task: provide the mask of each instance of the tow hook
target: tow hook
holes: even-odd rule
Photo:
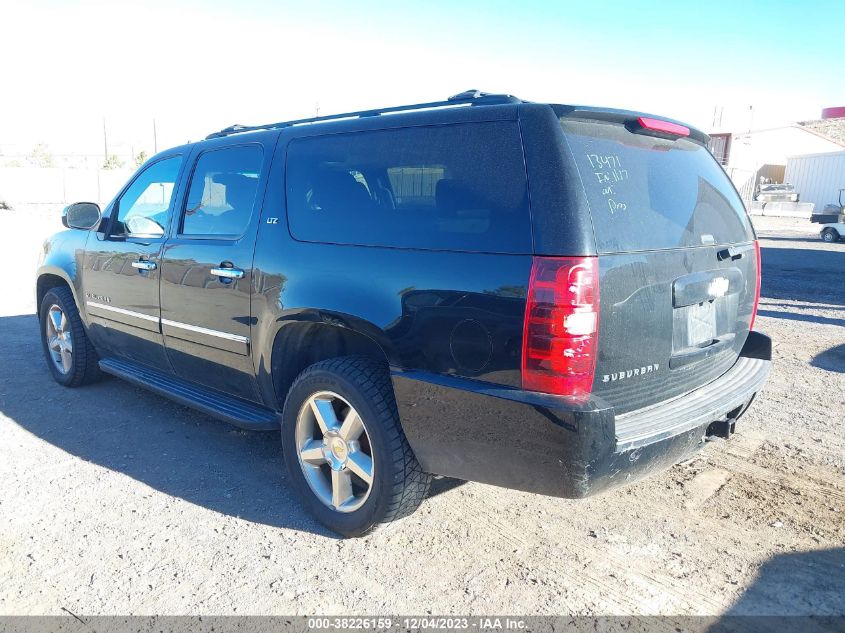
[[[713,436],[725,439],[729,439],[734,432],[735,434],[736,418],[728,418],[712,422],[708,427],[706,432],[706,436],[709,437]]]

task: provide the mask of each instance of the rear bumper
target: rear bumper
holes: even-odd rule
[[[403,429],[423,469],[431,473],[566,498],[582,498],[638,479],[671,466],[699,449],[711,423],[739,418],[766,381],[771,365],[771,339],[757,332],[751,332],[736,364],[720,378],[686,395],[616,417],[613,409],[597,398],[578,405],[565,398],[482,384],[476,381],[417,372],[393,371],[393,380]]]

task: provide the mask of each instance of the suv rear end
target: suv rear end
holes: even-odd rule
[[[593,394],[609,403],[619,416],[686,394],[720,377],[735,364],[752,327],[759,294],[759,252],[753,231],[740,199],[725,174],[703,145],[691,138],[689,128],[654,120],[643,124],[644,118],[620,114],[613,118],[596,119],[561,109],[561,125],[578,169],[591,212],[600,273],[601,302],[598,349]],[[616,433],[620,439],[647,431],[625,424]]]
[[[424,468],[431,472],[566,497],[580,497],[626,482],[677,462],[701,446],[707,434],[727,435],[765,382],[770,366],[770,340],[752,330],[760,289],[760,256],[752,225],[732,184],[706,148],[707,136],[679,123],[632,112],[523,104],[518,109],[530,190],[533,254],[522,325],[521,388],[480,383],[455,377],[433,378],[399,371],[394,376],[404,429]]]

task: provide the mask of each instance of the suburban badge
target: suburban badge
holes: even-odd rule
[[[655,372],[659,370],[659,363],[655,363],[637,368],[625,370],[618,372],[614,372],[610,374],[604,374],[602,380],[603,383],[614,382],[629,379],[633,377],[646,375],[646,374]]]

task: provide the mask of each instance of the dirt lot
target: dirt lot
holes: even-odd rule
[[[65,390],[52,382],[41,356],[29,274],[39,240],[19,236],[47,230],[56,220],[24,220],[0,215],[3,261],[13,263],[12,295],[5,284],[0,313],[0,614],[222,614],[407,613],[622,614],[845,614],[845,243],[823,245],[807,221],[760,220],[765,275],[758,327],[775,339],[775,368],[768,387],[742,421],[733,440],[710,442],[698,458],[630,487],[584,501],[569,501],[441,479],[416,515],[366,538],[346,542],[332,537],[302,511],[287,486],[275,435],[240,431],[113,379],[81,390]]]

